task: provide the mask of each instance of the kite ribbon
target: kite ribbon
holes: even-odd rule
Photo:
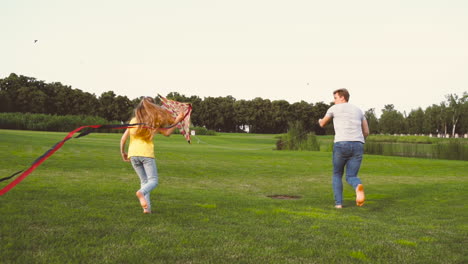
[[[52,155],[64,145],[64,143],[72,138],[74,134],[85,128],[91,128],[93,130],[85,131],[75,137],[78,138],[87,135],[91,133],[96,129],[101,128],[122,129],[132,127],[136,125],[141,125],[141,123],[136,124],[132,124],[112,125],[97,125],[83,126],[76,129],[70,132],[64,139],[57,143],[50,149],[32,163],[32,164],[29,168],[25,170],[19,171],[10,176],[0,179],[0,181],[8,180],[18,174],[21,173],[17,178],[0,190],[0,196],[6,193],[27,177],[33,171]]]

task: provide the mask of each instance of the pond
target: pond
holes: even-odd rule
[[[380,142],[367,142],[364,146],[365,152],[366,154],[370,154],[392,156],[412,157],[425,158],[437,159],[460,160],[468,161],[468,144],[464,144],[460,142],[445,142],[429,144],[413,143]]]

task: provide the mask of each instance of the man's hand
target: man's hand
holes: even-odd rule
[[[331,119],[331,117],[330,116],[326,116],[323,118],[318,120],[318,123],[322,128],[326,126],[327,124]]]

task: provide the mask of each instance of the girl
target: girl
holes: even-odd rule
[[[131,124],[140,123],[144,124],[131,128],[127,128],[121,138],[120,144],[120,148],[122,159],[126,162],[130,162],[138,175],[141,183],[141,187],[136,193],[137,196],[145,214],[151,213],[150,193],[158,184],[158,174],[155,160],[153,138],[156,133],[160,133],[166,136],[171,135],[175,128],[175,125],[184,119],[184,113],[180,113],[178,117],[174,120],[170,113],[161,107],[155,104],[154,99],[150,97],[144,97],[135,109],[133,117],[130,122]],[[125,151],[126,140],[130,135],[130,141],[127,154]]]

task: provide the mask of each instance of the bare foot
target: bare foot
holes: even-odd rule
[[[146,209],[144,209],[143,213],[146,214],[151,214],[152,212],[150,210]]]
[[[365,199],[364,188],[362,184],[359,184],[356,189],[356,202],[357,206],[362,206],[364,203]]]
[[[342,205],[335,205],[335,208],[338,209],[342,209],[343,208]]]
[[[142,194],[139,190],[138,192],[137,190],[136,195],[138,198],[140,202],[142,208],[146,209],[147,207],[147,202],[143,194],[143,192]]]

